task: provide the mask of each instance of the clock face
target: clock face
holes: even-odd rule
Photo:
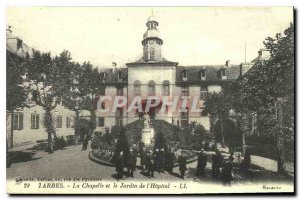
[[[152,40],[150,40],[149,43],[152,44],[155,42]]]

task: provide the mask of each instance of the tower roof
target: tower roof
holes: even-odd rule
[[[149,17],[147,21],[148,22],[157,22],[158,23],[156,16],[152,15],[150,16]]]

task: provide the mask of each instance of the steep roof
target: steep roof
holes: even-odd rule
[[[179,66],[177,67],[176,76],[176,81],[179,82],[199,82],[200,80],[199,76],[199,72],[205,68],[206,76],[205,80],[201,80],[204,81],[225,81],[221,79],[220,73],[220,69],[225,68],[226,70],[226,75],[227,79],[224,80],[234,80],[238,78],[240,74],[240,66],[238,65],[231,65],[227,67],[228,66],[220,65],[201,65],[197,66]],[[187,79],[188,80],[184,81],[181,79],[181,75],[184,70],[186,70],[187,75]]]
[[[146,62],[143,58],[142,56],[141,58],[134,62],[128,63],[125,65],[129,65],[144,64],[151,64],[155,63],[156,64],[160,64],[165,65],[163,64],[170,65],[174,65],[175,63],[175,65],[179,64],[177,62],[173,62],[168,60],[164,58],[163,57],[161,61],[150,61]]]

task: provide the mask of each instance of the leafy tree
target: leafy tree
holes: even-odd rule
[[[63,52],[58,56],[52,59],[50,53],[41,53],[38,51],[34,51],[32,57],[27,57],[24,64],[27,70],[27,76],[29,83],[30,81],[29,90],[31,91],[33,99],[37,105],[41,106],[45,110],[44,119],[44,126],[46,130],[48,137],[48,153],[53,153],[53,137],[57,138],[56,134],[55,125],[54,127],[52,112],[61,101],[61,97],[65,87],[69,84],[69,79],[65,78],[70,75],[70,61],[71,59],[70,54],[67,50]]]
[[[23,64],[24,59],[13,54],[8,51],[7,50],[6,69],[6,100],[7,98],[6,105],[6,109],[11,112],[14,110],[19,107],[23,107],[27,96],[26,92],[26,88],[23,85],[23,77],[25,74],[25,68]]]
[[[271,55],[270,59],[257,62],[247,73],[240,82],[241,88],[240,101],[242,102],[244,107],[251,111],[254,111],[258,113],[258,127],[260,132],[276,137],[276,143],[278,155],[278,172],[284,172],[284,165],[283,142],[284,138],[293,138],[294,132],[294,110],[293,106],[294,104],[294,25],[290,23],[290,27],[284,31],[284,35],[279,33],[273,38],[269,37],[264,41],[265,47],[269,50]]]
[[[231,108],[231,98],[224,90],[219,93],[214,92],[209,94],[208,97],[205,102],[205,108],[207,112],[211,115],[211,117],[219,120],[221,129],[221,143],[223,147],[225,145],[224,134],[224,124],[226,119],[228,119],[229,115],[229,111]]]

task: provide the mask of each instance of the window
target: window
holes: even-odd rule
[[[165,80],[164,82],[163,80],[163,96],[169,96],[170,94],[170,85],[169,81]]]
[[[221,79],[226,79],[226,68],[222,68],[220,72],[221,74]]]
[[[181,126],[184,127],[188,126],[189,125],[188,122],[188,111],[186,112],[182,112],[181,115]],[[187,108],[186,108],[187,110],[189,109]]]
[[[222,69],[222,76],[226,76],[226,69]]]
[[[123,125],[123,109],[122,108],[118,108],[116,112],[116,116],[115,114],[116,118],[116,126],[122,127]]]
[[[104,121],[104,117],[98,117],[98,127],[104,127],[105,126]]]
[[[17,49],[18,51],[21,47],[22,49],[22,40],[18,39],[17,40]]]
[[[39,129],[39,114],[34,113],[32,114],[31,115],[31,129]]]
[[[189,88],[187,87],[182,87],[181,90],[181,96],[188,96],[189,94]]]
[[[56,128],[62,128],[62,116],[60,115],[59,114],[56,118]]]
[[[122,71],[119,71],[118,74],[118,82],[122,82],[123,80],[123,78]]]
[[[201,80],[205,80],[206,78],[206,69],[201,69],[198,74],[199,79]]]
[[[150,82],[149,80],[148,87],[148,96],[154,96],[155,94],[155,82],[151,80]]]
[[[101,109],[103,109],[104,111],[105,107],[105,103],[103,101],[101,104]]]
[[[141,84],[137,79],[134,83],[134,95],[136,96],[140,96],[141,94]]]
[[[23,128],[23,113],[22,113],[16,112],[18,113],[14,113],[13,116],[13,130],[22,130]]]
[[[102,72],[101,71],[100,76],[102,82],[106,82],[107,77],[107,73],[106,72]]]
[[[181,80],[183,81],[187,81],[187,70],[183,70],[181,73]]]
[[[200,99],[205,101],[206,100],[208,95],[208,91],[207,87],[201,87],[200,94]]]
[[[117,96],[123,96],[123,88],[122,87],[118,87],[117,90]]]
[[[150,50],[150,59],[148,60],[152,61],[156,60],[154,59],[155,55],[155,51],[154,50]]]
[[[69,128],[71,127],[71,118],[72,117],[68,116],[66,118],[66,127]]]

